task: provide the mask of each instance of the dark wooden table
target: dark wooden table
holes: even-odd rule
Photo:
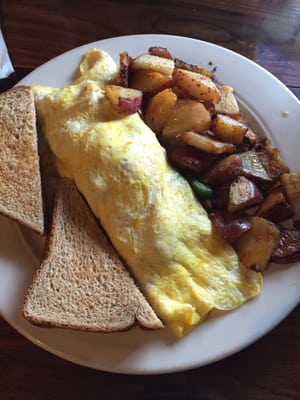
[[[67,50],[92,41],[120,35],[142,33],[164,33],[188,36],[212,42],[233,50],[255,61],[278,77],[300,98],[300,0],[265,0],[215,1],[187,0],[118,1],[46,0],[1,0],[1,26],[16,73],[8,79],[1,82],[1,90],[8,88],[39,65]],[[187,389],[193,386],[214,393],[215,398],[254,400],[300,400],[300,324],[300,308],[298,307],[282,323],[266,336],[243,351],[217,363],[190,371],[156,376],[128,376],[97,371],[72,364],[48,353],[29,342],[0,318],[0,398],[4,400],[11,399],[131,399],[139,393],[169,386]],[[183,394],[182,399],[189,397]]]

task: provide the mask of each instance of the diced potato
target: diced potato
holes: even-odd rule
[[[193,146],[205,152],[216,154],[220,154],[233,152],[235,150],[235,146],[231,143],[221,142],[214,139],[208,136],[191,131],[188,131],[183,133],[178,136],[178,140],[185,144]]]
[[[184,99],[189,98],[183,90],[178,87],[172,82],[172,89],[176,94],[179,100],[180,99]]]
[[[125,88],[120,86],[114,85],[106,85],[105,90],[105,95],[112,104],[114,106],[115,106],[119,113],[124,114],[129,114],[137,112],[140,108],[142,103],[143,94],[141,91],[129,88]]]
[[[145,109],[145,114],[144,118],[146,123],[155,133],[160,134],[162,130],[170,116],[177,101],[177,97],[175,93],[170,89],[165,89],[158,93],[149,100]]]
[[[266,219],[256,216],[250,216],[249,220],[252,225],[251,229],[241,235],[234,244],[234,247],[242,264],[246,267],[254,269],[258,271],[262,271],[266,269],[272,253],[280,238],[280,234],[279,230],[274,223],[271,222]]]
[[[294,229],[282,229],[280,233],[280,239],[278,243],[275,247],[272,253],[271,257],[271,261],[276,263],[287,264],[285,263],[300,262],[300,230]]]
[[[239,106],[235,97],[232,87],[228,86],[223,86],[219,89],[220,93],[220,98],[219,102],[215,104],[215,107],[216,111],[224,114],[235,115],[240,115],[240,111]]]
[[[271,143],[268,139],[264,139],[264,140],[260,142],[260,146],[257,146],[257,152],[259,156],[261,162],[271,178],[274,179],[278,178],[282,173],[288,173],[289,169],[285,163],[282,159],[277,148],[271,144]]]
[[[215,156],[208,153],[202,152],[194,147],[190,146],[180,145],[172,146],[168,151],[168,156],[170,161],[177,166],[185,170],[193,171],[197,175],[203,173],[211,164],[215,160]]]
[[[169,118],[168,119],[162,131],[162,138],[168,142],[177,141],[176,136],[181,133],[187,131],[192,130],[198,132],[203,132],[207,130],[210,126],[211,122],[211,118],[209,113],[204,106],[200,102],[188,99],[179,99],[176,103]]]
[[[293,216],[293,211],[290,205],[287,201],[284,195],[281,187],[276,187],[267,195],[262,203],[256,213],[257,215],[268,219],[274,222],[278,222],[286,220]]]
[[[129,79],[129,73],[130,65],[132,60],[130,56],[129,56],[127,52],[124,52],[120,53],[120,86],[127,87],[128,87]]]
[[[243,170],[242,159],[238,154],[231,154],[214,163],[210,169],[200,178],[211,185],[221,185],[227,182],[231,181],[238,176],[242,174]]]
[[[248,207],[261,203],[263,199],[263,197],[260,191],[254,182],[242,176],[240,176],[233,181],[230,187],[228,207],[228,211],[233,213]]]
[[[173,83],[181,89],[188,95],[200,101],[218,103],[220,99],[220,92],[218,88],[215,84],[211,79],[204,75],[199,73],[178,68],[174,68],[173,75]]]
[[[226,115],[218,114],[213,121],[210,129],[214,132],[216,137],[220,140],[230,142],[234,144],[241,144],[248,129],[248,127],[244,124]]]
[[[172,55],[171,54],[168,50],[168,49],[163,47],[157,46],[151,46],[148,50],[151,55],[153,55],[169,59],[173,59]]]
[[[147,70],[136,70],[132,72],[130,78],[130,87],[140,90],[147,95],[153,95],[158,92],[170,86],[172,81],[171,76],[166,75],[159,72]]]
[[[213,72],[208,70],[203,67],[196,65],[190,64],[184,61],[177,58],[175,58],[175,67],[182,69],[187,70],[194,72],[201,73],[201,74],[206,76],[211,79],[214,79],[214,74]]]
[[[149,54],[143,54],[133,59],[132,65],[132,69],[136,70],[138,69],[149,70],[159,72],[166,75],[172,75],[174,68],[174,62],[173,60],[158,56]]]
[[[268,187],[272,184],[273,180],[268,173],[265,168],[257,151],[253,150],[249,150],[241,153],[239,155],[242,160],[243,171],[243,175],[252,180],[253,180],[261,186]]]
[[[259,136],[249,128],[246,132],[244,136],[244,140],[245,144],[248,144],[250,148],[257,144],[259,140]]]
[[[252,228],[252,225],[249,220],[249,216],[242,213],[231,213],[225,210],[213,210],[209,215],[213,223],[224,238],[227,241],[232,244],[245,232]]]
[[[294,213],[294,217],[296,220],[300,220],[300,173],[285,173],[280,176],[280,180],[283,187],[284,192],[287,199],[292,208]]]

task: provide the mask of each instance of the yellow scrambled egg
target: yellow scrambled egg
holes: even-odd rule
[[[137,113],[125,116],[117,113],[106,98],[102,87],[115,76],[115,68],[105,69],[104,82],[97,72],[102,69],[103,51],[94,50],[92,67],[88,65],[89,52],[83,61],[81,73],[75,84],[60,89],[38,86],[33,86],[38,114],[45,135],[56,158],[60,174],[73,178],[117,250],[126,263],[146,296],[161,319],[180,338],[206,318],[212,309],[227,310],[233,309],[260,292],[262,285],[262,275],[240,267],[235,250],[223,240],[212,224],[205,211],[194,195],[187,181],[168,164],[165,150],[158,141],[155,134],[148,128]],[[106,65],[110,64],[105,53]]]

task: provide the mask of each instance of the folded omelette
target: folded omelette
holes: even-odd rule
[[[130,270],[145,295],[158,315],[177,337],[181,337],[205,319],[211,310],[232,310],[260,292],[262,287],[262,274],[244,268],[239,262],[235,251],[220,235],[211,222],[206,212],[194,195],[187,181],[169,165],[165,150],[160,144],[155,135],[143,121],[138,113],[125,116],[118,113],[104,96],[105,83],[114,82],[118,70],[109,55],[101,50],[90,49],[79,68],[79,76],[74,84],[61,88],[33,86],[39,122],[51,149],[55,155],[60,174],[72,178],[85,198],[118,252]]]

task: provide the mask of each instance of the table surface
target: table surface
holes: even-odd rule
[[[271,72],[290,88],[295,95],[300,99],[300,0],[276,0],[211,1],[129,0],[125,1],[31,0],[15,1],[1,0],[1,26],[16,73],[0,84],[1,91],[7,89],[39,65],[69,49],[97,40],[122,35],[142,33],[155,33],[181,35],[209,41],[235,51],[253,60]],[[205,367],[179,373],[150,376],[128,376],[92,370],[65,361],[37,347],[22,336],[0,318],[0,399],[105,399],[131,399],[139,394],[171,386],[177,390],[193,388],[204,391],[221,399],[291,400],[300,398],[299,322],[300,310],[298,306],[282,323],[263,338],[246,349],[226,359]]]

